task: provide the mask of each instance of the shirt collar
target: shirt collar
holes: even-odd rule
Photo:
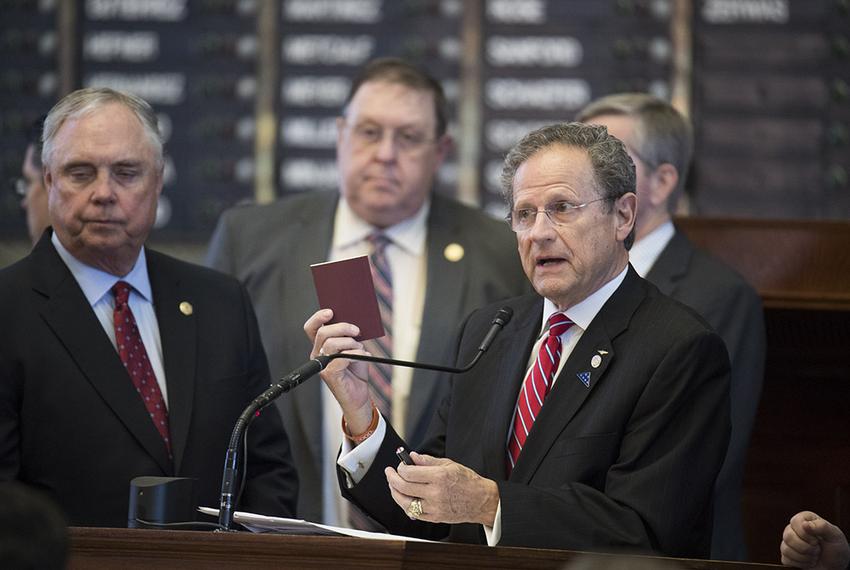
[[[592,294],[582,301],[563,311],[569,319],[583,330],[587,329],[592,321],[607,301],[613,294],[624,280],[628,270],[628,265],[623,271]],[[558,312],[556,305],[548,299],[544,299],[543,314],[543,319],[541,332],[548,329],[547,322],[549,318],[553,313]]]
[[[393,243],[412,255],[420,256],[424,253],[426,238],[426,222],[430,208],[430,197],[414,215],[398,223],[383,230]],[[343,196],[341,196],[335,214],[332,248],[344,249],[358,244],[364,240],[377,229],[354,213]]]
[[[116,282],[120,280],[127,282],[140,295],[148,302],[152,303],[152,292],[148,274],[145,251],[144,247],[141,248],[139,255],[134,266],[128,274],[122,277],[118,277],[88,265],[75,258],[61,243],[55,232],[52,233],[51,241],[60,257],[66,265],[78,283],[90,305],[93,306],[99,302],[105,294],[109,293]]]
[[[655,229],[643,238],[635,243],[629,252],[629,261],[635,269],[638,274],[643,277],[650,271],[662,252],[674,235],[675,229],[673,222],[669,220]]]

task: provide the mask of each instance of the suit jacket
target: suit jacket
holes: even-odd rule
[[[261,333],[269,358],[272,375],[279,378],[308,359],[311,346],[303,331],[303,324],[318,308],[309,264],[326,261],[331,247],[337,193],[310,193],[286,198],[270,205],[234,208],[223,215],[213,236],[207,260],[208,265],[234,275],[245,284],[258,313]],[[452,335],[464,316],[479,306],[528,291],[529,286],[519,263],[515,237],[506,226],[478,211],[438,195],[433,195],[427,226],[427,280],[417,360],[424,362],[445,362]],[[336,451],[322,449],[322,383],[316,380],[307,383],[278,400],[301,479],[298,514],[308,520],[322,520],[322,461],[332,461]],[[434,372],[416,370],[413,375],[405,430],[412,442],[422,442],[437,405],[448,387]],[[451,262],[444,255],[445,246],[452,243],[462,244],[465,254],[460,261]]]
[[[705,557],[709,552],[712,488],[728,444],[729,422],[728,393],[729,361],[723,342],[694,312],[661,294],[630,268],[625,280],[599,312],[573,350],[546,399],[510,477],[506,477],[506,444],[513,412],[533,343],[541,329],[542,299],[534,294],[507,301],[515,315],[477,367],[467,374],[452,378],[452,387],[432,425],[423,452],[452,459],[497,482],[500,496],[502,533],[499,545],[566,549],[651,551],[678,557]],[[402,443],[390,428],[372,466],[361,481],[349,490],[340,471],[342,491],[394,533],[465,542],[485,542],[482,526],[473,524],[441,525],[410,520],[391,499],[382,469],[399,464],[392,451]],[[458,362],[465,362],[476,350],[481,335],[489,327],[493,306],[472,313],[461,331],[456,352]],[[588,387],[577,375],[590,372]],[[596,354],[603,359],[597,368],[591,364]]]
[[[129,480],[142,475],[196,477],[200,504],[218,506],[225,452],[235,421],[246,405],[269,385],[268,369],[253,312],[246,291],[232,278],[147,250],[148,269],[161,339],[167,387],[173,462],[109,339],[77,283],[51,243],[49,230],[26,258],[0,272],[0,424],[0,480],[17,479],[43,489],[54,497],[74,525],[127,526]],[[283,516],[294,513],[298,484],[285,433],[277,413],[265,413],[252,424],[248,434],[247,483],[240,507]],[[187,316],[177,308],[183,300],[192,304],[193,312]]]
[[[676,232],[646,277],[663,292],[696,310],[722,337],[730,354],[731,366],[731,436],[726,458],[717,480],[715,491],[715,507],[711,557],[715,559],[746,560],[747,556],[741,512],[741,490],[747,452],[762,388],[766,345],[763,311],[759,295],[743,278],[721,262],[696,248],[681,232]]]

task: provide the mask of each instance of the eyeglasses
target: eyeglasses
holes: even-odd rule
[[[13,192],[18,196],[22,198],[26,196],[28,189],[28,184],[25,179],[21,178],[12,178],[9,180],[9,184]]]
[[[417,130],[405,128],[401,129],[386,129],[379,125],[371,123],[364,123],[351,126],[350,130],[352,138],[356,146],[363,148],[375,146],[383,140],[385,131],[389,131],[393,144],[400,152],[412,154],[421,150],[436,140]]]
[[[529,230],[535,225],[537,213],[545,213],[549,220],[553,225],[560,226],[566,225],[573,221],[577,215],[579,210],[595,202],[610,200],[608,197],[604,197],[579,204],[575,204],[565,201],[559,201],[546,205],[543,209],[527,208],[522,208],[514,210],[506,216],[506,221],[510,224],[511,228],[514,232],[521,232]]]

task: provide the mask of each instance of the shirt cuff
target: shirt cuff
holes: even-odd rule
[[[379,412],[378,426],[373,434],[357,446],[353,446],[352,442],[347,437],[343,438],[340,455],[336,464],[345,471],[348,488],[352,487],[360,482],[371,467],[379,450],[386,433],[386,422]]]
[[[501,501],[499,501],[494,521],[492,526],[482,525],[484,530],[488,546],[497,546],[501,538]]]

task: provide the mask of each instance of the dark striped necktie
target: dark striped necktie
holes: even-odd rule
[[[382,337],[365,342],[365,347],[372,355],[381,357],[392,358],[393,289],[391,269],[386,254],[386,247],[391,243],[389,238],[381,232],[376,232],[366,237],[372,247],[370,261],[372,276],[385,333]],[[373,390],[373,399],[380,412],[387,420],[391,422],[392,402],[392,392],[391,383],[392,369],[390,365],[375,363],[369,363],[369,377]]]
[[[385,248],[392,242],[383,232],[374,232],[366,238],[371,247],[370,262],[373,282],[385,332],[384,336],[364,342],[364,348],[374,356],[392,358],[392,314],[393,298],[392,275]],[[392,403],[392,388],[391,383],[392,369],[390,365],[369,362],[368,367],[369,380],[372,388],[372,398],[379,411],[387,421],[391,421]],[[361,511],[353,503],[349,503],[349,525],[354,528],[372,531],[383,531],[382,527]]]

